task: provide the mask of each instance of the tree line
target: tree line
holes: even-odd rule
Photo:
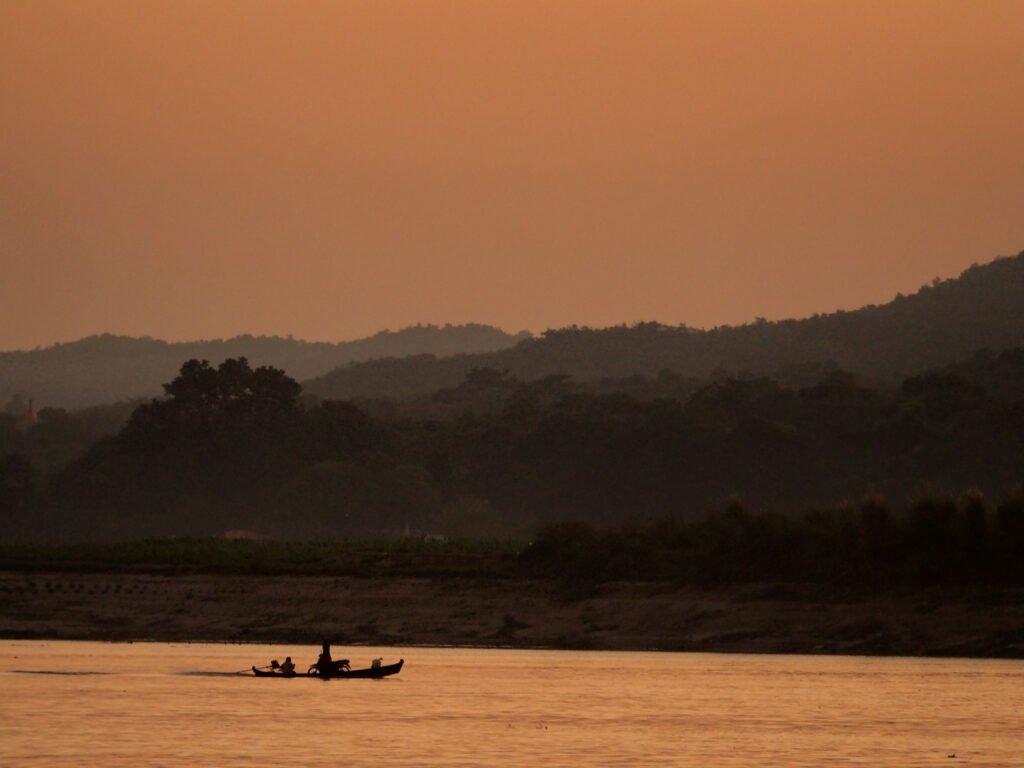
[[[609,580],[658,580],[702,586],[761,581],[814,583],[838,586],[853,593],[894,585],[963,587],[980,584],[1024,585],[1024,495],[1017,494],[991,506],[975,491],[958,498],[920,498],[902,514],[895,514],[881,498],[871,497],[856,505],[809,509],[791,516],[769,511],[750,512],[735,500],[695,521],[668,516],[641,525],[627,524],[603,530],[585,522],[565,522],[544,527],[520,557],[529,574],[558,579],[569,596],[584,597]]]
[[[220,535],[236,529],[282,540],[332,540],[404,536],[535,539],[538,531],[572,521],[599,531],[645,530],[668,519],[695,526],[710,512],[741,508],[765,541],[787,528],[762,522],[800,520],[815,510],[858,509],[865,499],[880,500],[889,521],[910,520],[919,503],[954,504],[967,492],[991,515],[1020,496],[1024,449],[1024,350],[1011,350],[906,379],[896,388],[866,386],[846,372],[824,365],[815,383],[796,388],[767,377],[724,377],[702,383],[667,372],[587,383],[556,375],[528,382],[494,369],[473,369],[461,383],[420,402],[311,400],[284,371],[233,357],[216,366],[194,359],[185,363],[162,397],[136,405],[120,431],[81,446],[87,431],[72,429],[76,417],[64,413],[64,431],[54,429],[55,415],[26,428],[0,419],[0,505],[4,537],[97,540]],[[884,530],[890,537],[905,529],[902,522]],[[46,465],[47,454],[66,458]]]

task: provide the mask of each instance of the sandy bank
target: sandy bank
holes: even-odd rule
[[[786,585],[748,585],[706,590],[647,583],[612,583],[587,596],[567,596],[550,582],[512,579],[420,578],[369,579],[317,576],[230,576],[203,574],[80,573],[63,571],[0,571],[0,637],[112,640],[318,642],[325,637],[339,644],[489,645],[621,650],[656,649],[679,651],[778,652],[985,656],[1024,658],[1024,615],[1021,590],[974,590],[951,593],[938,589],[882,594],[860,599],[843,598],[823,588]]]

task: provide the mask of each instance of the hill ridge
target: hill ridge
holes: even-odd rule
[[[184,361],[191,358],[208,359],[216,363],[230,357],[246,357],[255,365],[271,365],[282,368],[297,379],[310,378],[349,361],[431,352],[450,354],[461,351],[483,351],[509,346],[529,335],[525,332],[513,335],[491,326],[469,323],[458,325],[415,325],[396,331],[384,330],[366,338],[338,343],[298,340],[291,337],[240,335],[229,338],[174,342],[147,337],[135,337],[105,333],[33,350],[0,352],[0,406],[17,396],[34,399],[36,407],[79,408],[162,394],[161,384],[171,380]]]
[[[797,319],[756,322],[738,326],[720,326],[707,330],[649,322],[598,329],[574,326],[548,331],[503,350],[437,359],[424,356],[350,364],[304,383],[305,391],[325,399],[378,396],[415,397],[457,385],[475,368],[492,368],[526,381],[559,374],[585,380],[657,374],[666,370],[685,377],[708,378],[717,372],[765,374],[792,381],[805,368],[830,364],[870,380],[892,383],[925,370],[953,363],[985,348],[995,352],[1024,345],[1024,252],[968,268],[959,277],[934,281],[909,296],[898,295],[889,303]]]

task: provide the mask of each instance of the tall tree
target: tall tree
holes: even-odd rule
[[[215,369],[206,361],[188,360],[173,381],[163,386],[167,395],[138,407],[118,436],[98,444],[72,468],[66,487],[94,505],[133,516],[162,518],[166,533],[210,533],[226,527],[245,526],[258,516],[261,507],[288,475],[297,471],[294,445],[302,414],[298,400],[301,387],[280,369],[268,367],[251,368],[245,358],[227,359]]]

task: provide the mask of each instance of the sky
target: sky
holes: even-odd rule
[[[1024,1],[574,0],[286,0],[0,0],[0,350],[27,349],[105,332],[180,341],[253,333],[340,342],[418,323],[486,323],[513,331],[654,321],[697,328],[797,317],[884,302],[1024,247]]]

